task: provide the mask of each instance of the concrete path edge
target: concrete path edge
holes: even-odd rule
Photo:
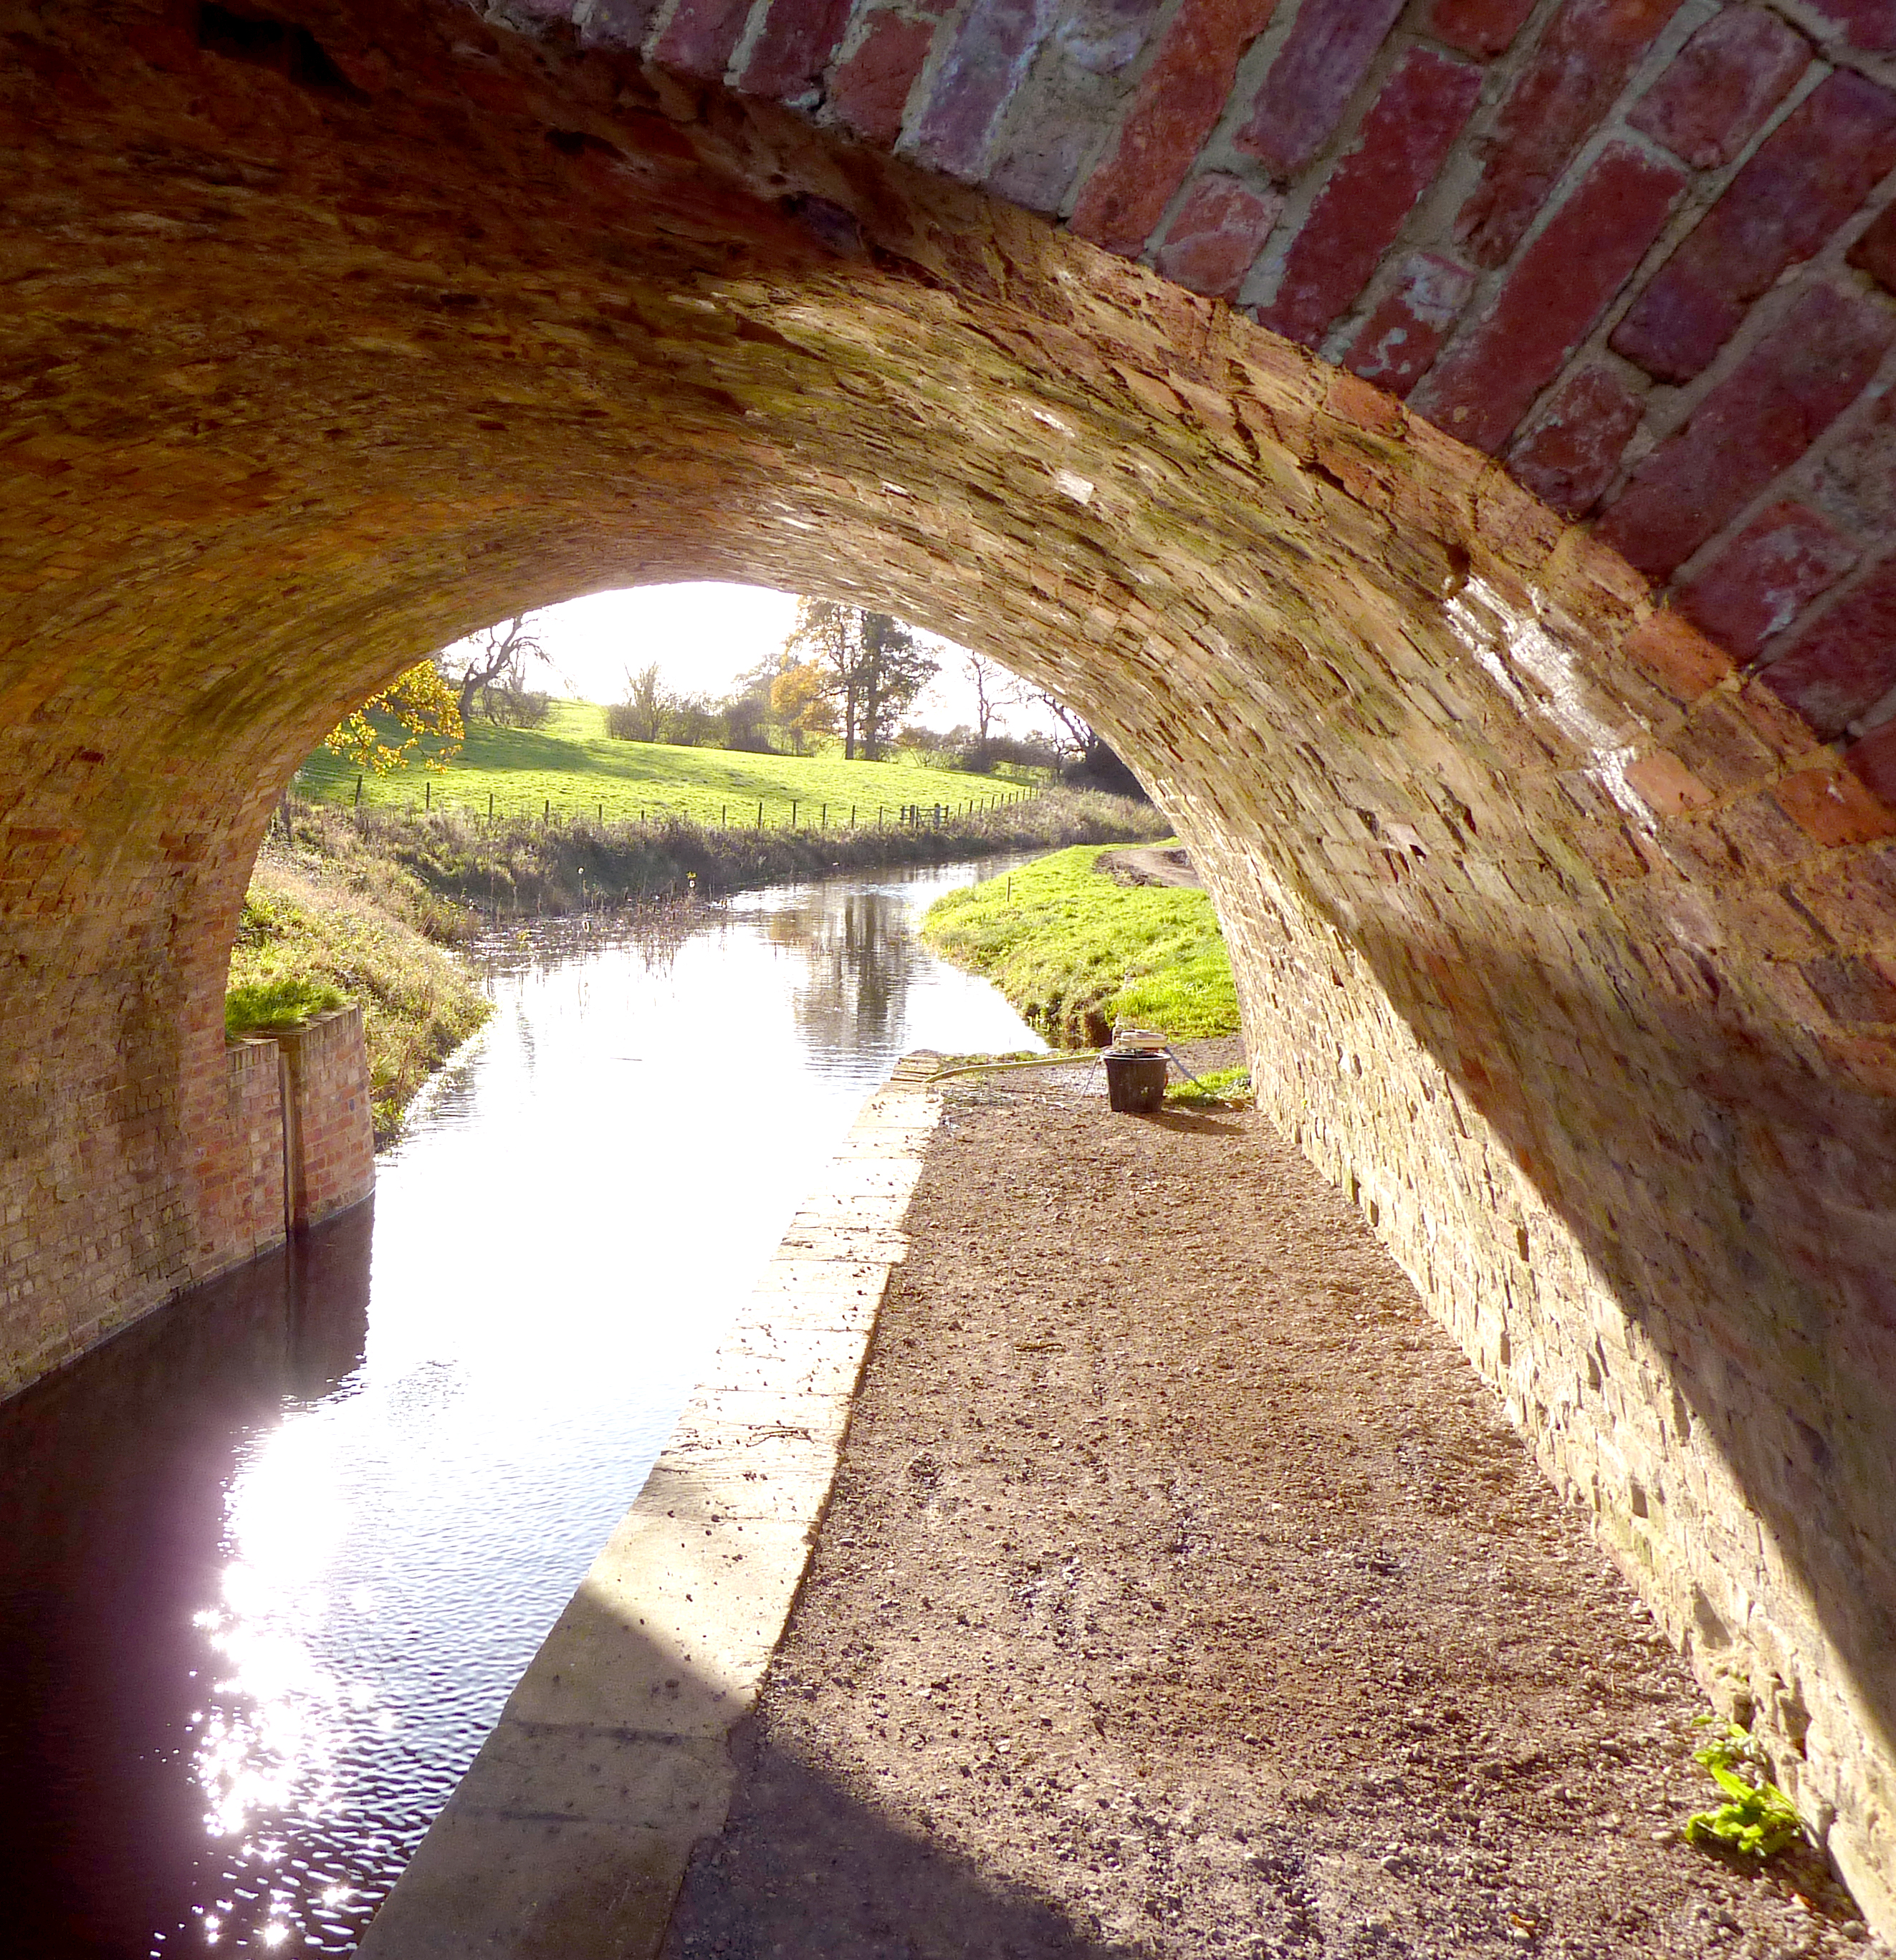
[[[658,1952],[693,1846],[723,1827],[732,1790],[730,1732],[750,1710],[785,1630],[833,1482],[868,1344],[894,1270],[907,1249],[900,1230],[942,1103],[926,1084],[936,1057],[909,1056],[870,1098],[725,1338],[642,1489],[508,1699],[497,1724],[367,1930],[359,1959],[642,1960]]]

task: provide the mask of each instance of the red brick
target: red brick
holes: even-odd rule
[[[1770,793],[1776,801],[1815,842],[1832,847],[1864,843],[1896,834],[1896,813],[1856,770],[1818,768],[1797,772],[1781,779]],[[1864,767],[1872,775],[1879,765],[1878,757],[1866,756]],[[1876,740],[1873,737],[1856,749],[1867,750]]]
[[[1811,10],[1834,24],[1848,45],[1866,52],[1896,51],[1896,0],[1815,0]]]
[[[1808,603],[1842,577],[1856,561],[1856,548],[1820,517],[1796,502],[1780,502],[1763,511],[1710,562],[1679,590],[1676,601],[1678,609],[1741,661],[1754,657],[1767,640],[1791,624]]]
[[[1487,316],[1462,333],[1423,382],[1415,397],[1419,408],[1449,433],[1492,453],[1499,450],[1541,388],[1557,374],[1659,234],[1687,177],[1683,170],[1620,144],[1604,150],[1570,196],[1522,255]]]
[[[852,11],[852,0],[773,0],[737,84],[747,92],[782,100],[795,100],[811,92],[826,68]]]
[[[854,52],[832,75],[828,91],[829,103],[840,122],[868,141],[884,147],[892,147],[900,134],[908,98],[928,57],[936,30],[934,21],[914,21],[886,11],[875,15]]]
[[[1812,51],[1804,38],[1770,13],[1751,6],[1728,7],[1697,31],[1627,119],[1698,169],[1714,168],[1729,163],[1786,95],[1809,62]]]
[[[1485,148],[1483,180],[1458,215],[1455,235],[1480,266],[1499,266],[1512,254],[1583,141],[1616,100],[1634,65],[1680,4],[1680,0],[1569,0],[1552,22],[1509,94]]]
[[[1258,158],[1281,178],[1292,177],[1315,158],[1327,142],[1402,8],[1403,0],[1303,0],[1292,28],[1254,99],[1251,115],[1235,138],[1238,148]]]
[[[1896,292],[1896,205],[1891,205],[1872,221],[1847,254],[1849,264],[1866,271],[1886,289]]]
[[[1738,711],[1754,734],[1763,741],[1778,762],[1785,765],[1800,763],[1821,744],[1806,721],[1764,686],[1756,673],[1748,677],[1735,697]]]
[[[703,79],[722,80],[750,11],[750,0],[680,0],[679,8],[655,42],[651,58],[660,66]]]
[[[1896,721],[1885,722],[1846,751],[1845,759],[1850,769],[1884,803],[1896,804]]]
[[[1111,154],[1088,177],[1069,221],[1072,231],[1128,257],[1139,253],[1225,109],[1242,54],[1273,17],[1277,0],[1187,0],[1163,38],[1137,91]]]
[[[1155,255],[1156,268],[1166,276],[1194,291],[1216,297],[1234,298],[1283,208],[1283,197],[1272,191],[1259,195],[1227,174],[1210,173],[1194,183]]]
[[[1793,648],[1762,670],[1761,679],[1827,738],[1834,737],[1896,686],[1896,559],[1873,569],[1862,584],[1823,616]]]
[[[1732,673],[1734,665],[1726,654],[1672,611],[1656,610],[1625,637],[1620,649],[1679,702],[1688,705],[1698,700]]]
[[[1660,379],[1680,382],[1701,372],[1738,326],[1752,302],[1774,285],[1787,266],[1812,257],[1896,161],[1896,96],[1852,72],[1834,73],[1774,131],[1639,298],[1611,338],[1613,348]]]
[[[1716,800],[1715,795],[1676,756],[1661,749],[1627,767],[1624,777],[1629,785],[1659,814],[1680,815],[1706,807]]]
[[[1405,56],[1365,116],[1356,145],[1334,167],[1291,248],[1276,298],[1258,316],[1262,324],[1314,348],[1334,320],[1356,299],[1440,166],[1473,110],[1480,86],[1481,69],[1420,48]]]
[[[1343,364],[1362,377],[1398,396],[1405,396],[1433,361],[1458,318],[1472,288],[1473,275],[1464,268],[1438,256],[1418,253],[1404,261],[1394,284],[1362,327],[1343,358]]]
[[[916,130],[915,149],[920,161],[966,181],[977,178],[990,137],[1001,114],[1055,18],[1057,0],[989,0],[964,14],[955,39],[936,76]]]
[[[1643,414],[1646,402],[1611,364],[1603,362],[1584,365],[1563,378],[1538,406],[1509,453],[1509,466],[1517,480],[1564,515],[1576,517],[1590,508],[1604,492],[1617,471],[1623,450]]]
[[[1794,462],[1866,386],[1896,336],[1896,321],[1873,300],[1844,297],[1821,285],[1808,291],[1786,317],[1706,399],[1687,424],[1643,463],[1601,519],[1596,534],[1651,578],[1667,578],[1780,471]]]
[[[1533,0],[1434,0],[1425,18],[1425,29],[1434,37],[1466,52],[1486,59],[1506,50],[1532,9]]]

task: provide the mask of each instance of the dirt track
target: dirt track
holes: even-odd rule
[[[1095,870],[1123,884],[1135,886],[1164,886],[1203,889],[1202,881],[1184,849],[1136,846],[1103,851],[1095,862]]]
[[[749,1733],[730,1826],[695,1860],[667,1947],[668,1960],[1151,1955],[1882,1953],[1815,1863],[1761,1873],[1729,1867],[1679,1843],[1677,1828],[1713,1792],[1689,1757],[1703,1701],[1645,1612],[1541,1479],[1483,1387],[1350,1210],[1254,1116],[1112,1117],[1072,1071],[959,1080],[910,1214],[913,1249],[884,1315],[812,1571]]]

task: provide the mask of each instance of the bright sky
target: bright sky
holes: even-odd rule
[[[626,670],[656,662],[667,687],[675,692],[721,697],[731,691],[735,680],[783,643],[795,624],[795,597],[759,587],[700,582],[595,593],[544,609],[533,616],[533,626],[557,672],[529,683],[572,698],[610,703],[625,698]],[[972,689],[960,671],[963,651],[947,641],[932,641],[943,668],[908,718],[943,730],[975,720]],[[997,718],[1011,732],[1025,733],[1046,724],[1044,714],[1014,708]]]

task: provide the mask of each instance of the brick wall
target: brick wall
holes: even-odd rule
[[[319,1017],[302,1027],[283,1030],[277,1037],[284,1062],[285,1134],[289,1140],[288,1214],[294,1230],[304,1230],[365,1199],[372,1191],[374,1177],[372,1114],[362,1008],[352,1006]]]
[[[39,1203],[9,1211],[7,1310],[0,1319],[0,1391],[20,1386],[78,1354],[152,1303],[172,1271],[204,1279],[282,1242],[286,1233],[285,1090],[276,1042],[257,1037],[221,1045],[194,1084],[191,1186],[197,1257],[176,1265],[147,1250],[177,1244],[177,1206],[146,1208],[127,1194],[125,1159],[94,1137],[71,1139],[66,1182],[37,1180],[30,1194]]]
[[[1869,12],[1579,0],[824,8],[612,0],[298,4],[237,34],[182,6],[40,11],[0,0],[11,38],[0,105],[24,224],[0,235],[6,441],[0,444],[0,1254],[8,1348],[24,1370],[202,1278],[230,1249],[218,1179],[229,1109],[218,1004],[241,890],[276,791],[338,714],[426,650],[509,612],[615,583],[706,576],[877,602],[1060,688],[1134,760],[1203,857],[1235,947],[1266,1102],[1356,1199],[1726,1703],[1748,1707],[1878,1923],[1896,1929],[1896,810],[1885,797],[1891,303],[1879,281],[1886,72]]]
[[[100,1214],[88,1201],[88,1188],[107,1198],[123,1189],[126,1164],[116,1150],[91,1149],[95,1138],[73,1138],[68,1182],[35,1180],[37,1204],[14,1207],[5,1220],[7,1292],[0,1306],[0,1393],[17,1388],[72,1359],[172,1294],[243,1264],[371,1195],[374,1172],[369,1075],[360,1007],[349,1007],[298,1029],[224,1043],[179,1081],[171,1096],[152,1096],[162,1118],[168,1102],[187,1120],[168,1125],[177,1145],[171,1166],[158,1157],[152,1168],[170,1171],[187,1196],[195,1248],[187,1258],[164,1258],[179,1235],[148,1228],[173,1227],[186,1204],[161,1191],[155,1204],[126,1200]]]
[[[286,1181],[291,1166],[287,1144],[285,1087],[279,1045],[271,1039],[251,1038],[233,1042],[225,1050],[225,1122],[207,1142],[211,1163],[199,1188],[199,1216],[207,1270],[238,1265],[283,1242],[287,1235]]]

